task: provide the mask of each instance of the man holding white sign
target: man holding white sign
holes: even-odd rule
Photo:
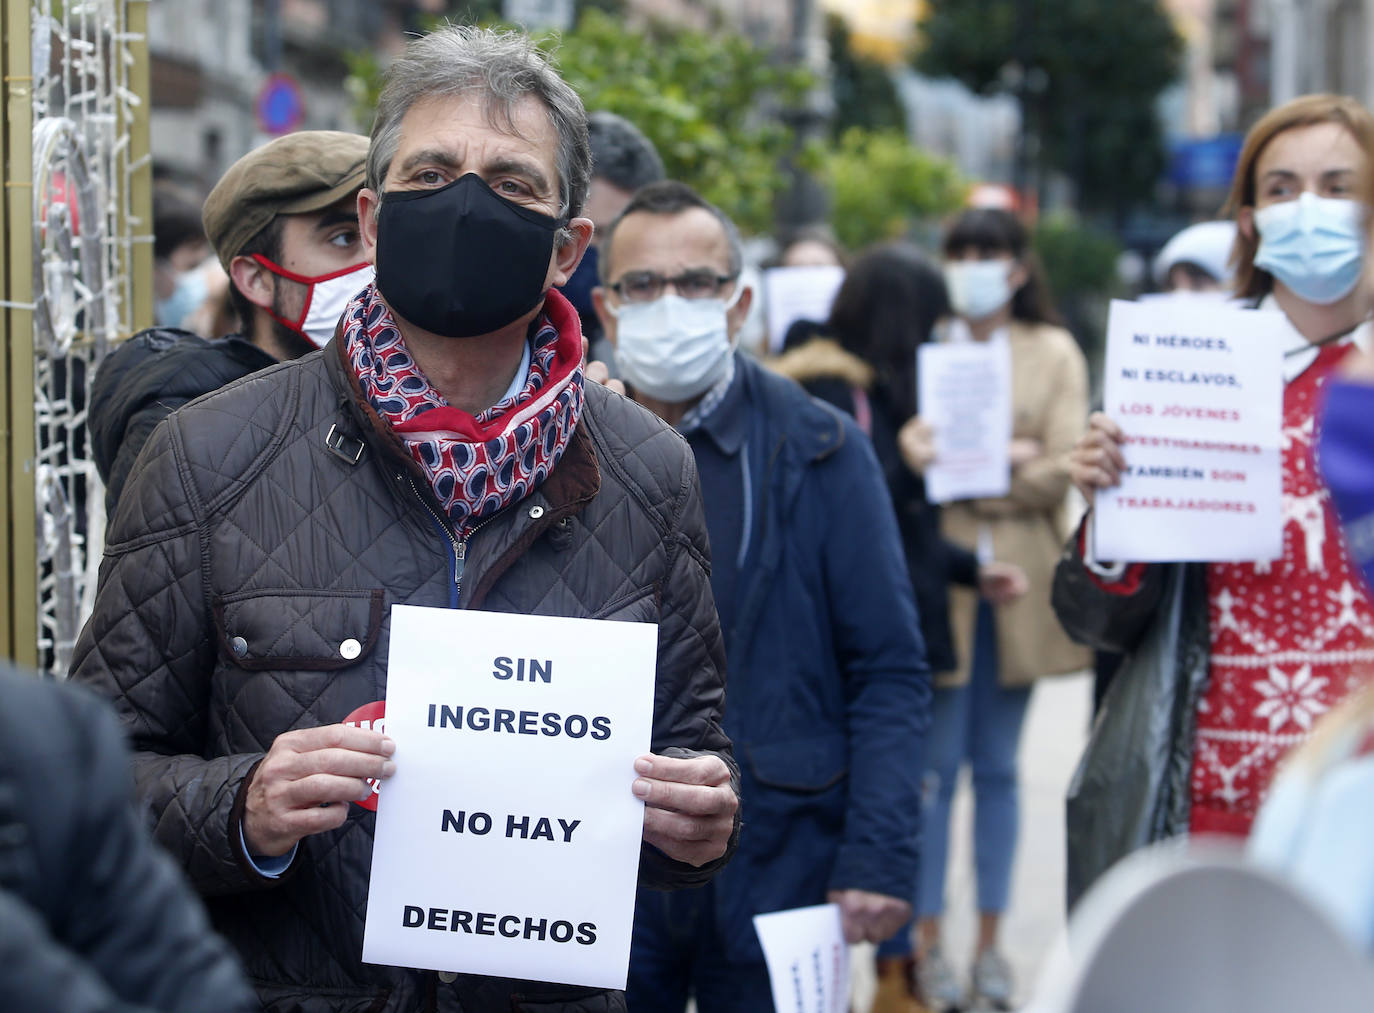
[[[621,674],[620,694],[653,701],[648,752],[624,765],[623,796],[645,804],[638,882],[668,889],[708,882],[733,850],[738,827],[734,761],[721,725],[724,655],[708,577],[709,552],[695,466],[687,446],[650,413],[582,378],[583,343],[573,307],[552,289],[572,275],[592,233],[582,211],[591,166],[582,103],[524,36],[452,27],[414,41],[390,69],[378,106],[358,208],[365,252],[377,279],[353,299],[324,351],[258,374],[174,414],[151,435],[112,524],[94,613],[77,647],[73,676],[113,698],[135,743],[138,784],[161,840],[206,899],[217,928],[235,944],[268,1009],[623,1011],[624,996],[611,989],[363,963],[361,953],[375,825],[371,812],[349,805],[409,762],[375,724],[387,688],[394,605],[657,624],[652,663]],[[540,923],[540,911],[440,904],[438,896],[422,914],[463,941]],[[519,710],[476,715],[465,700],[439,699],[471,735],[529,737]],[[442,787],[455,824],[493,772],[474,762],[448,771]],[[551,729],[595,743],[597,714],[547,706],[534,723],[536,743]],[[553,644],[528,642],[507,653],[514,673],[548,661]],[[586,772],[534,762],[504,775],[553,782]],[[483,866],[417,868],[432,882],[483,879]],[[495,813],[528,817],[531,836],[567,813]],[[542,931],[562,937],[561,916],[549,915]],[[466,640],[435,665],[470,649]]]

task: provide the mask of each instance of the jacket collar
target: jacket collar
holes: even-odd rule
[[[725,456],[733,456],[738,453],[748,434],[748,407],[738,359],[740,353],[736,352],[734,365],[728,385],[715,405],[692,425],[679,429],[683,436],[690,436],[699,432],[707,436]]]
[[[742,382],[744,410],[764,432],[770,456],[776,446],[808,462],[821,460],[833,454],[844,442],[845,432],[840,411],[808,395],[794,382],[770,371],[745,354],[737,353],[737,382]]]
[[[550,527],[581,511],[600,491],[601,477],[594,445],[588,430],[591,412],[584,412],[559,464],[535,492],[492,516],[490,545],[469,557],[468,572],[476,577],[465,603],[467,607],[478,607],[500,575]],[[322,352],[332,386],[340,399],[336,426],[344,431],[342,435],[377,456],[376,465],[404,501],[413,501],[417,493],[429,510],[444,516],[420,467],[388,425],[368,403],[357,382],[338,332]]]

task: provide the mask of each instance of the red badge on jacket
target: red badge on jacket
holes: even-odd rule
[[[376,701],[357,708],[342,720],[343,724],[381,733],[385,733],[385,701]],[[354,804],[375,813],[381,784],[378,780],[369,778],[367,782],[372,789],[372,794]]]

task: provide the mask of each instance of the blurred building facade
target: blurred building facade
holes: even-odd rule
[[[444,0],[154,0],[149,6],[152,95],[152,150],[156,172],[203,194],[235,159],[271,137],[260,121],[257,105],[263,89],[273,74],[287,74],[298,90],[301,128],[366,130],[371,124],[355,122],[352,97],[342,85],[349,71],[348,56],[359,51],[390,52],[402,46],[405,31],[415,29],[426,14],[443,13]]]
[[[1200,137],[1219,132],[1243,130],[1267,109],[1305,93],[1330,92],[1351,95],[1374,109],[1374,73],[1370,69],[1370,54],[1374,52],[1374,0],[1165,0],[1186,47],[1184,80],[1165,106],[1165,121],[1173,134]]]
[[[382,61],[402,47],[407,33],[422,29],[428,19],[462,7],[447,0],[152,0],[148,8],[152,71],[152,148],[156,173],[202,195],[235,159],[273,136],[262,124],[257,107],[264,88],[274,74],[288,75],[300,97],[300,128],[368,131],[370,122],[356,122],[354,98],[344,86],[351,58],[369,51]],[[819,70],[826,64],[821,0],[624,0],[628,21],[664,20],[704,30],[727,27]],[[563,29],[578,5],[572,0],[504,0],[499,6],[508,16],[516,11]]]

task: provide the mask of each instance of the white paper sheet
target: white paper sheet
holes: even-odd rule
[[[797,320],[826,321],[835,296],[845,276],[844,268],[836,266],[770,267],[764,274],[767,314],[769,351],[776,355],[782,351],[784,337],[789,326]]]
[[[1286,323],[1281,314],[1195,300],[1146,303],[1112,302],[1108,327],[1104,410],[1127,434],[1123,452],[1128,469],[1118,488],[1097,492],[1094,513],[1094,555],[1112,561],[1257,561],[1278,559],[1282,552],[1281,426],[1283,389],[1282,354]]]
[[[754,916],[754,922],[768,966],[776,1013],[848,1013],[850,985],[849,950],[844,938],[838,905],[826,904]]]
[[[642,832],[643,805],[631,792],[634,759],[649,751],[657,644],[656,625],[396,606],[392,618],[386,709],[386,732],[396,743],[396,771],[380,792],[363,953],[366,962],[615,988],[625,987]]]
[[[925,472],[926,494],[932,502],[942,503],[960,499],[1004,496],[1010,489],[1009,447],[1012,431],[1011,351],[1005,341],[971,342],[927,343],[918,348],[918,401],[921,418],[933,427],[936,459]]]

